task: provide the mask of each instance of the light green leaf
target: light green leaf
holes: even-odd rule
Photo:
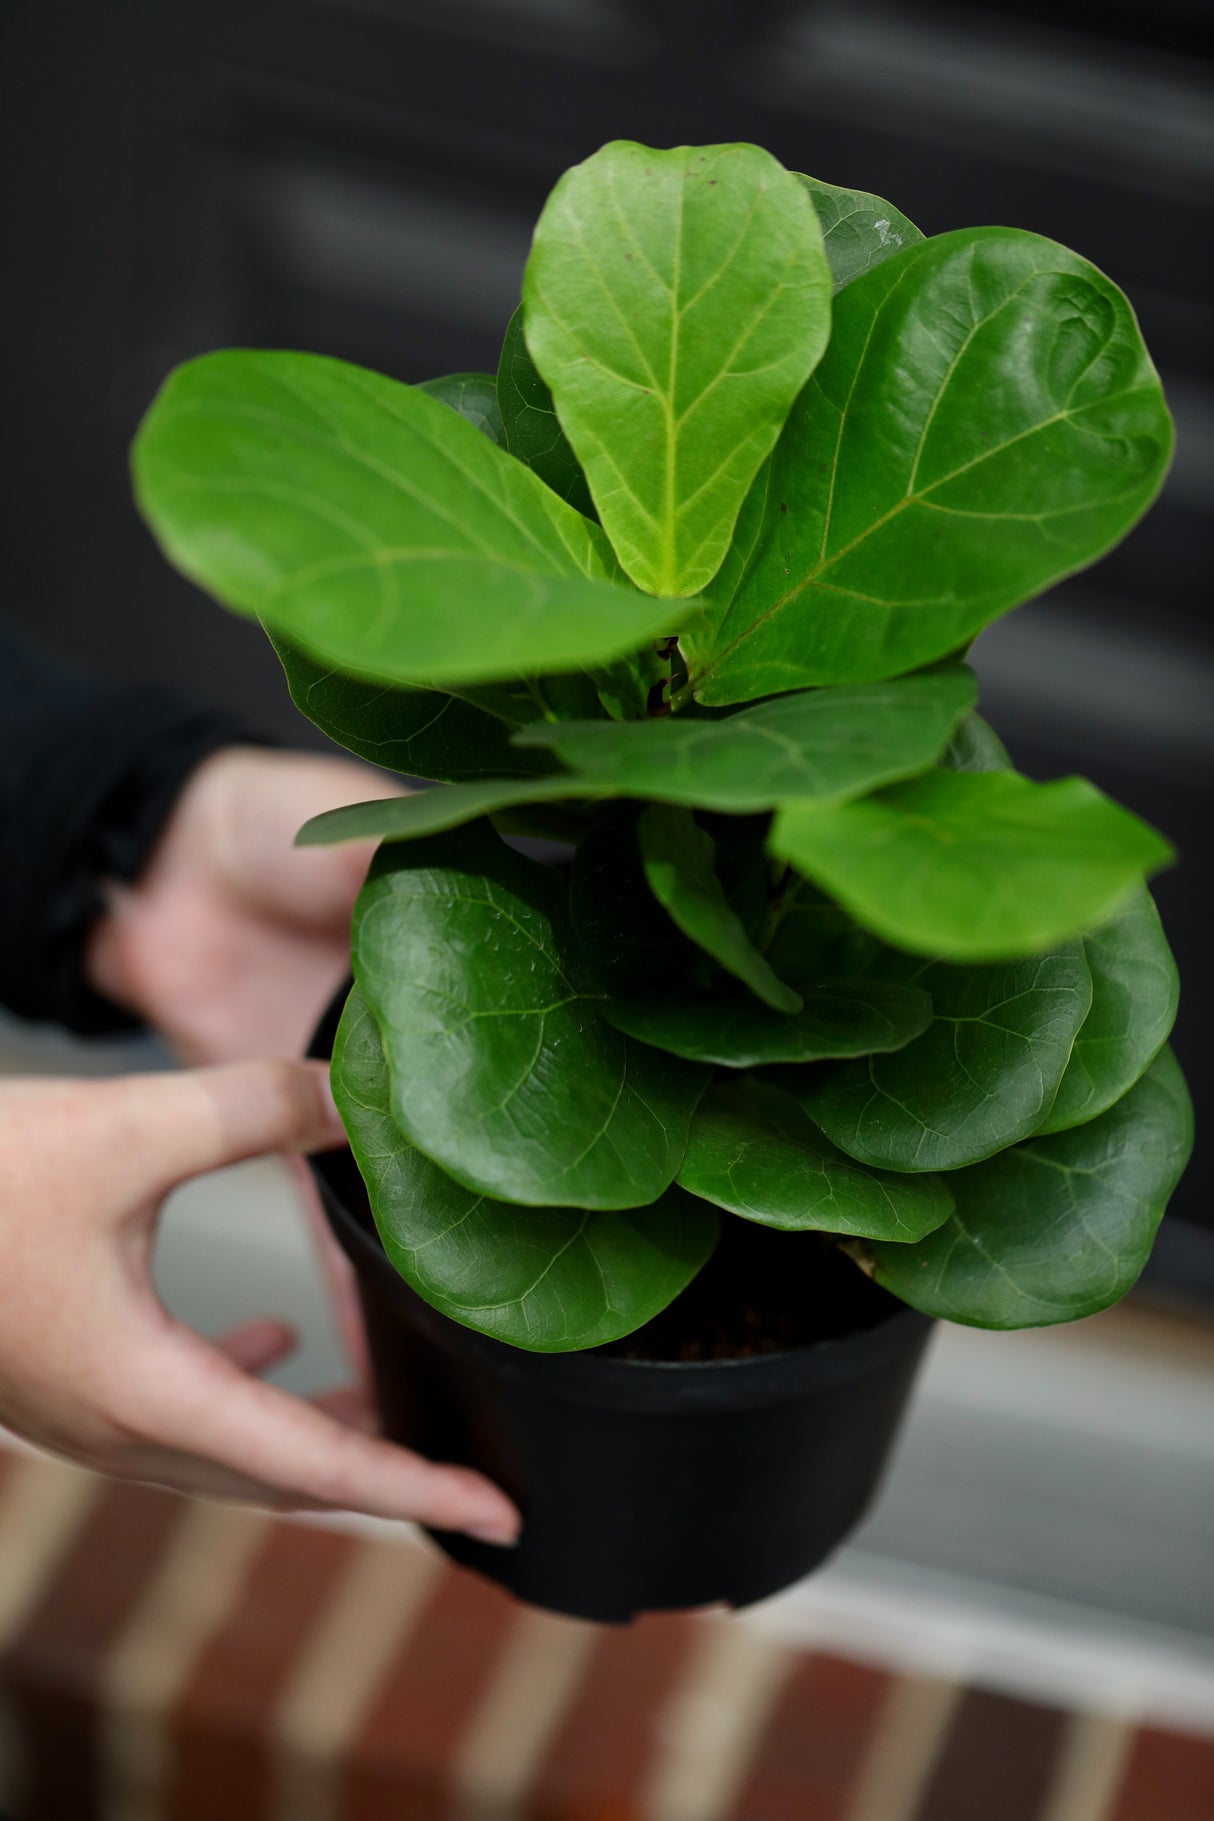
[[[317,661],[270,630],[269,637],[282,664],[293,703],[328,737],[370,763],[412,776],[452,782],[485,778],[526,777],[555,770],[556,762],[538,748],[528,753],[511,746],[510,737],[519,720],[506,721],[472,703],[444,692],[402,688],[360,681]]]
[[[1051,1111],[1037,1130],[1043,1134],[1062,1130],[1092,1120],[1120,1099],[1143,1073],[1168,1037],[1175,1019],[1180,989],[1176,966],[1149,891],[1141,886],[1110,921],[1089,934],[1083,944],[1093,983],[1092,1007],[1079,1033]]]
[[[557,418],[552,397],[526,347],[521,305],[510,319],[503,342],[496,383],[496,395],[506,446],[514,457],[526,465],[558,495],[590,519],[597,517],[584,475]]]
[[[745,998],[700,999],[685,995],[610,1000],[602,1013],[613,1026],[643,1042],[687,1059],[732,1068],[813,1062],[897,1050],[919,1036],[932,1021],[931,1000],[915,986],[864,980],[825,981],[805,991],[802,1011],[792,1016]]]
[[[400,1129],[462,1185],[486,1194],[529,1205],[630,1208],[652,1203],[671,1185],[681,1161],[692,1111],[703,1089],[705,1072],[630,1042],[598,1016],[602,999],[572,938],[564,885],[556,873],[507,848],[482,824],[405,846],[381,847],[355,908],[352,943],[355,976],[383,1035],[392,1078],[392,1116]]]
[[[981,1327],[1003,1329],[1040,1326],[1073,1320],[1108,1307],[1130,1290],[1146,1262],[1158,1224],[1192,1149],[1192,1109],[1181,1072],[1170,1051],[1164,1050],[1134,1088],[1095,1121],[1049,1137],[1034,1138],[986,1162],[948,1176],[956,1211],[937,1231],[914,1246],[869,1245],[878,1283],[929,1315]]]
[[[865,1169],[843,1155],[816,1128],[791,1096],[769,1083],[743,1077],[710,1085],[694,1119],[679,1181],[691,1193],[752,1221],[784,1229],[816,1230],[909,1243],[919,1240],[947,1219],[953,1204],[947,1185],[936,1175],[898,1176]]]
[[[949,233],[905,248],[839,292],[829,350],[792,410],[771,460],[763,467],[739,515],[732,550],[711,590],[714,614],[681,639],[695,693],[705,703],[726,704],[800,687],[894,676],[958,650],[998,615],[1101,556],[1126,533],[1158,493],[1172,450],[1172,425],[1130,306],[1117,288],[1090,264],[1049,240],[1008,228],[978,228]]]
[[[783,1014],[801,1011],[801,996],[784,985],[748,938],[742,922],[729,905],[715,870],[715,842],[696,822],[690,810],[653,803],[641,813],[636,827],[644,874],[652,892],[682,932],[743,983],[768,1006]]]
[[[541,778],[476,780],[397,797],[370,800],[321,813],[304,824],[295,839],[298,847],[323,846],[372,838],[401,843],[447,831],[489,815],[521,806],[595,796],[595,789],[574,777],[558,776]]]
[[[976,1162],[1035,1132],[1051,1105],[1091,1002],[1091,982],[1081,943],[1074,942],[1045,956],[996,966],[955,966],[887,953],[874,969],[882,980],[916,985],[930,996],[934,1016],[921,1035],[895,1054],[867,1057],[806,1078],[799,1091],[808,1113],[843,1151],[872,1166],[901,1171],[950,1170]]]
[[[417,389],[443,401],[500,447],[509,447],[498,402],[497,384],[493,375],[465,372],[438,377],[421,383]]]
[[[306,354],[226,351],[191,361],[170,375],[141,426],[132,457],[140,507],[171,561],[230,607],[254,614],[317,659],[373,680],[429,686],[487,681],[606,662],[670,631],[690,604],[653,602],[622,583],[604,535],[462,417],[427,393],[339,361]]]
[[[995,960],[1036,953],[1107,920],[1146,873],[1168,864],[1173,852],[1161,836],[1084,780],[1074,777],[1040,785],[1012,772],[969,773],[938,770],[838,808],[790,804],[776,814],[771,840],[773,848],[885,940],[899,947],[956,960]]]
[[[935,762],[977,694],[973,675],[963,666],[951,664],[925,674],[884,683],[811,691],[787,696],[717,719],[672,716],[633,722],[535,723],[515,736],[520,747],[552,747],[570,769],[611,782],[622,792],[698,807],[740,812],[768,809],[790,798],[836,803],[924,770]]]
[[[876,195],[827,184],[798,172],[799,179],[810,193],[823,233],[823,241],[836,293],[855,279],[898,252],[902,247],[921,242],[925,236],[899,211]]]
[[[646,1209],[619,1211],[520,1207],[476,1194],[458,1185],[406,1138],[391,1117],[389,1076],[380,1034],[357,987],[348,999],[335,1041],[332,1074],[334,1094],[365,1182],[380,1239],[391,1262],[413,1289],[442,1314],[509,1344],[534,1351],[553,1352],[597,1346],[631,1332],[667,1306],[705,1264],[717,1240],[719,1216],[675,1187]]]
[[[554,398],[560,421],[585,473],[600,517],[624,569],[641,588],[658,595],[694,594],[713,578],[725,554],[739,509],[795,398],[821,355],[829,336],[831,279],[816,215],[805,186],[761,148],[742,144],[657,150],[617,140],[562,176],[540,216],[524,283],[526,345]]]

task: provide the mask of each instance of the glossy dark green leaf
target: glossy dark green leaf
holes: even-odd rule
[[[825,689],[789,695],[718,719],[672,716],[633,722],[534,723],[515,736],[520,747],[551,747],[571,770],[610,781],[622,791],[659,800],[735,812],[767,809],[789,799],[836,803],[922,771],[934,764],[977,695],[974,677],[964,666],[951,664],[929,673],[879,684]]]
[[[922,241],[924,236],[900,211],[873,194],[830,185],[798,172],[798,176],[809,192],[823,232],[824,249],[830,266],[835,293],[904,247]]]
[[[598,513],[625,570],[641,588],[658,595],[693,595],[712,579],[725,555],[739,508],[795,399],[829,338],[831,279],[815,211],[805,186],[762,149],[742,144],[660,150],[618,140],[563,174],[540,216],[524,282],[526,343],[554,398],[562,426],[584,470]]]
[[[682,1158],[690,1117],[704,1085],[705,1072],[630,1042],[598,1016],[602,999],[573,940],[564,883],[556,872],[508,849],[483,823],[416,843],[381,847],[355,908],[352,942],[355,975],[383,1035],[391,1074],[393,1119],[408,1136],[464,1186],[507,1200],[537,1205],[619,1208],[647,1205],[670,1187]]]
[[[984,1158],[1034,1132],[1050,1108],[1091,1002],[1091,983],[1081,943],[1074,942],[1043,957],[995,966],[956,966],[888,953],[878,967],[880,978],[915,984],[929,994],[934,1016],[922,1035],[897,1053],[846,1063],[807,1079],[800,1094],[810,1115],[846,1153],[874,1166],[902,1171],[953,1170]]]
[[[739,515],[732,550],[711,590],[714,614],[681,639],[696,694],[706,703],[729,704],[803,686],[896,676],[957,650],[997,616],[1101,555],[1122,537],[1156,496],[1172,452],[1172,425],[1130,306],[1114,285],[1090,264],[1049,240],[1008,228],[976,228],[950,233],[904,248],[838,293],[829,350],[802,393]]]
[[[1173,852],[1159,834],[1079,777],[1039,785],[1013,772],[958,772],[940,769],[837,808],[792,803],[777,813],[771,836],[773,849],[844,905],[859,920],[895,946],[957,960],[995,960],[1039,952],[1106,921],[1147,873],[1167,864]]]
[[[610,1000],[603,1014],[615,1027],[644,1042],[686,1059],[732,1068],[804,1063],[898,1050],[920,1035],[932,1021],[932,1005],[926,994],[913,985],[867,980],[825,982],[805,991],[803,1009],[793,1016],[743,998],[696,998],[686,994]]]
[[[1167,1049],[1122,1099],[1092,1122],[1052,1136],[1032,1139],[948,1179],[956,1211],[936,1232],[913,1246],[870,1245],[877,1280],[899,1297],[931,1315],[976,1326],[999,1329],[1040,1326],[1073,1320],[1108,1307],[1131,1289],[1147,1260],[1157,1226],[1192,1148],[1192,1109],[1181,1072]]]
[[[637,836],[646,882],[680,930],[777,1013],[798,1013],[803,1005],[800,995],[783,984],[750,940],[742,922],[729,905],[715,870],[715,842],[697,823],[690,810],[673,805],[650,804],[637,821]]]
[[[339,361],[307,354],[227,351],[191,361],[170,375],[141,426],[133,456],[138,502],[170,561],[230,607],[254,614],[318,659],[374,680],[431,686],[486,681],[606,662],[668,632],[688,603],[654,603],[624,583],[603,534],[455,411],[424,392]]]
[[[712,1083],[697,1110],[679,1180],[689,1192],[745,1218],[778,1228],[819,1230],[910,1243],[939,1227],[951,1213],[953,1199],[941,1178],[932,1175],[900,1176],[867,1169],[846,1157],[824,1137],[790,1095],[768,1083],[743,1077]]]
[[[501,447],[509,447],[498,400],[497,382],[491,374],[464,372],[438,377],[421,383],[417,389],[441,400],[481,431],[492,442]]]
[[[596,518],[586,479],[557,418],[551,395],[527,349],[523,327],[523,311],[520,305],[510,319],[502,345],[495,390],[506,446],[512,455],[534,471],[554,492],[587,517]]]
[[[1168,1037],[1176,1016],[1179,992],[1177,969],[1150,893],[1141,886],[1111,920],[1084,938],[1083,945],[1093,984],[1092,1007],[1076,1039],[1071,1058],[1049,1115],[1038,1129],[1041,1134],[1059,1131],[1094,1119],[1121,1098],[1140,1077]]]
[[[528,752],[511,745],[510,738],[519,720],[507,721],[446,692],[408,689],[360,681],[316,660],[271,631],[269,636],[283,667],[293,703],[328,737],[370,763],[412,776],[453,783],[484,778],[525,777],[557,769],[555,761],[538,748]]]
[[[304,824],[295,839],[298,846],[322,846],[372,838],[398,842],[421,839],[478,820],[484,816],[522,806],[594,796],[595,790],[574,777],[557,776],[514,780],[490,779],[454,784],[401,797],[370,800],[321,813]]]
[[[551,1352],[598,1346],[632,1331],[668,1305],[705,1263],[715,1245],[720,1217],[675,1187],[644,1209],[617,1211],[521,1207],[482,1196],[458,1185],[409,1141],[391,1119],[389,1076],[380,1033],[357,987],[348,1000],[333,1049],[333,1090],[365,1182],[383,1247],[396,1269],[425,1300],[450,1318],[522,1349]]]
[[[1006,747],[992,727],[978,713],[970,713],[961,722],[940,761],[941,765],[949,769],[964,772],[986,772],[1012,769],[1012,763]]]

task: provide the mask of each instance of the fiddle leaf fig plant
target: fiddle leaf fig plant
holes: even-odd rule
[[[431,786],[316,817],[300,842],[381,841],[352,920],[353,987],[333,1050],[333,1083],[387,1255],[420,1295],[453,1318],[519,1347],[557,1351],[618,1341],[669,1305],[711,1256],[724,1218],[827,1236],[896,1296],[933,1315],[995,1329],[1067,1321],[1107,1306],[1134,1283],[1191,1144],[1191,1108],[1167,1039],[1176,1012],[1176,971],[1145,880],[1172,857],[1166,840],[1082,779],[1031,782],[978,715],[967,647],[993,619],[1104,554],[1150,506],[1171,459],[1172,422],[1128,302],[1080,255],[1016,229],[970,228],[928,239],[883,199],[798,175],[749,144],[659,150],[619,141],[564,174],[544,209],[496,374],[459,373],[412,386],[316,354],[210,353],[169,375],[133,450],[137,500],[166,554],[186,575],[267,630],[297,705],[340,745]],[[526,833],[558,842],[541,861],[515,842]]]

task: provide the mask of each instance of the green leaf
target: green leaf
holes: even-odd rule
[[[765,951],[776,972],[798,990],[806,994],[826,980],[853,980],[868,973],[881,947],[875,936],[856,923],[840,906],[825,896],[808,881],[794,876],[786,878],[780,918]]]
[[[1093,984],[1092,1007],[1076,1039],[1071,1058],[1048,1116],[1038,1129],[1039,1133],[1057,1132],[1092,1120],[1118,1101],[1140,1077],[1165,1042],[1175,1021],[1179,992],[1178,972],[1149,891],[1141,886],[1111,920],[1084,938],[1084,949]]]
[[[933,1235],[913,1246],[871,1245],[877,1282],[927,1314],[975,1326],[999,1329],[1041,1326],[1073,1320],[1110,1306],[1131,1288],[1146,1262],[1160,1218],[1187,1161],[1192,1143],[1192,1109],[1181,1072],[1170,1051],[1163,1051],[1137,1085],[1098,1119],[1060,1134],[1033,1139],[948,1179],[956,1211]]]
[[[931,999],[915,986],[863,980],[825,982],[805,991],[803,1009],[792,1016],[745,999],[697,999],[685,996],[611,1000],[602,1013],[612,1025],[643,1042],[688,1059],[737,1069],[768,1064],[802,1063],[895,1050],[911,1042],[931,1024]]]
[[[481,431],[493,443],[504,448],[509,447],[499,406],[496,380],[492,375],[466,372],[438,377],[421,383],[417,389],[441,400]]]
[[[377,1228],[390,1262],[417,1293],[446,1316],[509,1344],[534,1351],[553,1352],[597,1346],[631,1332],[667,1306],[709,1258],[716,1241],[720,1217],[675,1187],[646,1209],[621,1211],[519,1207],[463,1189],[412,1144],[391,1119],[389,1075],[380,1035],[366,1002],[355,987],[348,1000],[335,1041],[332,1072],[334,1094],[367,1188]]]
[[[821,1134],[790,1095],[765,1082],[743,1077],[712,1084],[697,1110],[679,1180],[689,1192],[745,1218],[778,1228],[818,1230],[908,1243],[919,1240],[947,1219],[953,1204],[947,1185],[936,1175],[900,1176],[868,1170],[843,1155]]]
[[[512,315],[504,337],[496,383],[496,394],[506,447],[514,457],[525,464],[558,495],[590,519],[596,516],[585,477],[557,418],[552,397],[526,347],[522,305]]]
[[[917,985],[930,996],[934,1016],[921,1036],[894,1054],[865,1058],[813,1076],[801,1086],[800,1097],[810,1115],[847,1154],[875,1166],[899,1171],[952,1170],[978,1161],[1035,1132],[1051,1105],[1091,1002],[1091,983],[1081,943],[1075,942],[1042,957],[991,967],[951,966],[888,953],[876,967],[881,979]]]
[[[596,795],[593,787],[574,777],[552,777],[508,780],[494,779],[458,783],[405,796],[370,800],[321,813],[304,824],[296,837],[296,846],[321,846],[374,838],[396,843],[424,838],[515,807]]]
[[[383,1035],[392,1079],[392,1111],[396,1124],[449,1174],[470,1189],[528,1205],[628,1208],[651,1203],[669,1187],[682,1159],[690,1118],[705,1081],[704,1072],[630,1042],[598,1016],[602,1001],[572,936],[563,882],[557,874],[506,847],[482,824],[403,847],[381,847],[355,908],[352,943],[355,976]]]
[[[635,830],[639,811],[635,804],[612,804],[599,812],[575,850],[570,883],[570,916],[583,956],[601,986],[612,995],[641,991],[656,982],[681,979],[703,959],[701,952],[690,944],[651,893],[644,874]]]
[[[802,1007],[801,997],[782,983],[748,937],[740,919],[730,907],[715,871],[715,842],[698,826],[690,810],[655,803],[644,810],[637,821],[637,832],[644,873],[650,889],[682,932],[778,1013],[797,1013]]]
[[[487,777],[530,776],[555,769],[555,762],[537,749],[528,754],[512,746],[509,738],[516,724],[444,692],[408,689],[363,682],[318,662],[271,630],[269,637],[282,664],[293,703],[328,737],[370,763],[412,776],[455,783]]]
[[[659,595],[694,594],[712,579],[725,555],[739,509],[791,406],[822,353],[829,335],[831,279],[816,215],[804,185],[761,148],[742,144],[657,150],[617,140],[563,175],[540,216],[524,282],[526,344],[554,399],[561,424],[585,472],[599,515],[625,570],[641,588]]]
[[[940,769],[838,808],[791,804],[776,813],[771,846],[890,944],[955,960],[995,960],[1038,952],[1097,925],[1113,914],[1145,873],[1168,863],[1173,852],[1161,836],[1079,777],[1039,785],[1013,772],[967,773]]]
[[[706,703],[725,704],[810,685],[889,677],[957,651],[1000,614],[1099,557],[1121,538],[1156,496],[1171,456],[1173,428],[1129,304],[1113,284],[1086,261],[1045,239],[1008,228],[976,228],[943,235],[905,248],[839,292],[829,350],[793,408],[771,459],[760,472],[740,514],[730,555],[711,591],[714,612],[681,640],[695,694]]]
[[[138,503],[170,560],[229,606],[255,615],[317,659],[374,680],[429,686],[487,681],[606,662],[670,631],[689,603],[656,603],[616,580],[616,563],[603,534],[447,405],[421,391],[336,360],[306,354],[226,351],[191,361],[170,375],[141,426],[133,456]]]
[[[964,772],[986,772],[1012,769],[1012,762],[1005,746],[992,727],[978,713],[970,713],[959,725],[939,763],[947,769]]]
[[[628,722],[535,723],[515,736],[518,746],[553,748],[566,765],[584,775],[611,781],[621,792],[698,807],[740,812],[768,809],[790,798],[837,803],[932,766],[976,696],[975,678],[964,666],[951,664],[925,674],[873,685],[795,693],[718,719],[670,717]]]
[[[830,185],[800,173],[796,174],[810,193],[823,233],[823,242],[836,292],[908,245],[923,241],[924,236],[900,211],[873,194]]]

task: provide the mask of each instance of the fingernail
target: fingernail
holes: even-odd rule
[[[487,1525],[483,1527],[467,1527],[466,1534],[478,1541],[491,1545],[504,1548],[516,1548],[521,1540],[518,1533],[504,1532],[499,1526]]]

